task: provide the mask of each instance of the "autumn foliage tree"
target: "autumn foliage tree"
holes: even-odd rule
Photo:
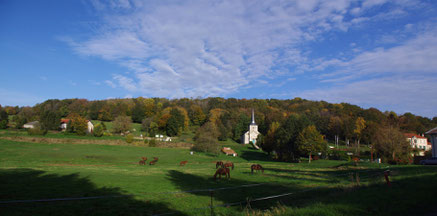
[[[307,154],[309,159],[309,163],[311,163],[311,155],[314,153],[319,152],[326,151],[327,147],[327,144],[323,137],[319,132],[314,125],[310,125],[302,130],[299,134],[296,143],[297,141],[298,148],[301,153],[306,154]]]
[[[78,135],[85,135],[87,131],[88,125],[87,120],[78,114],[77,113],[73,113],[67,116],[68,120],[69,118],[69,122],[67,125],[67,131],[71,133],[74,133]]]
[[[128,116],[119,116],[114,120],[113,125],[112,131],[115,133],[124,133],[130,130],[131,129],[132,121],[130,117]]]
[[[412,150],[411,146],[401,131],[397,128],[391,125],[387,126],[382,126],[378,131],[375,137],[374,143],[374,147],[378,155],[388,162],[394,163],[398,163],[402,161],[406,162],[410,159]]]

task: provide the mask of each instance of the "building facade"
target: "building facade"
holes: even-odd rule
[[[249,126],[249,130],[241,137],[241,143],[244,144],[249,144],[251,141],[255,146],[256,144],[256,140],[259,134],[260,134],[258,131],[258,126],[255,122],[254,111],[252,108],[252,118],[251,122]]]
[[[424,152],[430,150],[431,148],[431,146],[426,137],[412,133],[405,133],[404,135],[407,139],[411,146],[412,147],[418,149],[419,149],[419,154],[420,156],[424,156]]]

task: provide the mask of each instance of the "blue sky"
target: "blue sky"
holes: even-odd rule
[[[342,0],[260,1],[197,1],[81,0],[45,0],[39,1],[5,0],[0,2],[0,105],[34,105],[47,99],[82,98],[93,100],[98,99],[136,97],[165,97],[169,98],[214,96],[244,98],[272,98],[285,99],[297,97],[313,100],[323,100],[334,103],[347,102],[367,108],[375,107],[383,111],[392,110],[401,114],[407,112],[429,117],[437,116],[437,1],[399,0],[395,1],[381,0],[353,1]]]

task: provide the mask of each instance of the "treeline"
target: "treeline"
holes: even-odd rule
[[[408,113],[399,116],[393,112],[382,112],[375,108],[364,109],[347,103],[335,104],[322,101],[311,101],[299,98],[289,100],[267,99],[239,99],[231,98],[227,99],[221,98],[191,99],[186,98],[169,100],[164,98],[144,98],[140,97],[131,99],[114,99],[91,101],[80,99],[49,100],[31,107],[6,107],[0,108],[0,123],[8,120],[8,116],[12,115],[11,127],[21,128],[24,123],[37,120],[48,125],[48,129],[56,129],[60,119],[74,113],[91,120],[112,121],[119,116],[129,116],[133,122],[142,123],[145,132],[151,134],[161,132],[171,136],[175,136],[186,130],[201,126],[207,122],[212,122],[219,132],[219,139],[224,140],[229,138],[239,142],[240,137],[247,129],[250,119],[251,108],[255,110],[255,118],[261,133],[266,136],[272,130],[283,128],[291,118],[303,118],[317,129],[328,140],[333,141],[337,138],[342,143],[357,139],[364,144],[371,144],[379,125],[391,125],[403,132],[411,132],[422,134],[431,128],[437,127],[437,116],[432,119]],[[359,123],[365,126],[356,132]]]

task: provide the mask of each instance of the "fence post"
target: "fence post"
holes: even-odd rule
[[[211,216],[213,216],[214,215],[213,210],[213,199],[214,191],[212,190],[210,190],[210,198],[211,196],[210,205],[210,210]]]
[[[357,185],[359,186],[360,185],[360,181],[359,174],[358,172],[355,173],[356,181]]]
[[[384,175],[386,182],[389,187],[391,186],[390,179],[389,181],[390,170],[386,170],[385,172],[384,170]]]

